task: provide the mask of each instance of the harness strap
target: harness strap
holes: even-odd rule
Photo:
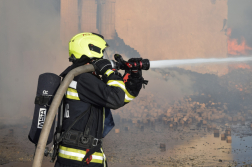
[[[41,96],[36,96],[35,99],[34,104],[43,105],[51,106],[50,105],[54,96],[52,95],[39,95]]]
[[[90,149],[96,146],[100,142],[102,142],[102,140],[94,137],[91,135],[85,137],[84,138],[83,133],[82,131],[78,131],[74,130],[71,129],[65,136],[62,140],[62,144],[63,144],[79,147],[86,149]]]
[[[64,105],[64,100],[62,100],[61,104],[58,110],[58,118],[56,130],[53,137],[53,151],[51,157],[51,161],[49,162],[54,162],[57,155],[58,150],[58,146],[57,142],[56,142],[59,137],[60,137],[62,125],[63,116],[61,115],[63,115]]]
[[[62,141],[62,140],[70,129],[73,127],[76,122],[77,122],[88,112],[92,105],[90,105],[87,110],[77,117],[74,122],[70,125],[66,131],[61,135],[59,139],[57,139],[57,144]]]
[[[58,113],[58,124],[56,128],[56,134],[57,140],[60,136],[60,134],[62,130],[63,115],[64,108],[65,110],[65,104],[63,99],[62,102],[60,109]]]

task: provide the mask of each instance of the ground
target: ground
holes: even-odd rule
[[[154,124],[148,123],[134,123],[119,119],[115,115],[116,121],[116,126],[104,140],[103,145],[104,151],[107,157],[109,166],[114,167],[118,166],[124,167],[128,166],[135,167],[174,166],[247,166],[252,166],[252,160],[250,156],[252,152],[252,145],[250,142],[252,132],[249,127],[252,119],[248,119],[245,125],[240,125],[239,122],[227,124],[217,123],[216,129],[219,129],[219,136],[217,137],[213,135],[214,129],[208,129],[204,124],[195,123],[171,128],[169,127],[161,121]],[[31,166],[33,159],[34,147],[28,140],[27,135],[29,131],[28,125],[6,125],[1,127],[0,131],[1,135],[0,144],[0,166],[6,167],[17,166]],[[224,133],[227,127],[231,127],[232,143],[227,143],[226,140],[221,140],[221,134]],[[44,158],[43,166],[49,167],[53,165],[48,158]],[[242,154],[242,158],[238,156]],[[119,129],[119,134],[117,129]]]

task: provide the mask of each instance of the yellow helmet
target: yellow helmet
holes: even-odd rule
[[[86,57],[87,57],[90,59],[99,59],[103,57],[103,53],[105,49],[108,45],[102,36],[98,34],[85,32],[84,33],[80,33],[74,36],[69,42],[69,60],[73,62],[76,60],[80,59],[83,55]]]

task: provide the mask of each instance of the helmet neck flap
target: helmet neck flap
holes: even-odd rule
[[[84,65],[88,63],[90,63],[91,59],[84,55],[79,59],[73,58],[75,60],[70,60],[73,62],[73,66],[74,68],[78,67],[82,65]]]

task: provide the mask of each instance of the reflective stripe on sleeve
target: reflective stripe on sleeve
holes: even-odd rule
[[[110,79],[107,83],[107,85],[118,87],[120,87],[125,93],[125,97],[124,102],[129,102],[135,98],[135,97],[130,94],[125,87],[125,85],[123,81],[111,80]]]
[[[107,85],[119,87],[123,89],[124,91],[126,89],[125,86],[124,82],[122,81],[109,80],[107,83]]]
[[[104,73],[108,76],[107,77],[114,72],[113,70],[109,69]]]
[[[87,152],[82,150],[70,148],[62,146],[60,146],[59,149],[59,157],[61,157],[67,159],[79,161],[82,161],[86,153]],[[104,156],[103,154],[105,153],[103,153],[96,152],[92,154],[92,160],[90,162],[94,163],[98,163],[102,164],[104,160]]]
[[[80,98],[79,98],[77,90],[70,88],[68,88],[66,94],[66,98],[76,100],[80,100]]]
[[[77,82],[73,80],[70,84],[69,87],[72,88],[76,89],[77,87]]]

